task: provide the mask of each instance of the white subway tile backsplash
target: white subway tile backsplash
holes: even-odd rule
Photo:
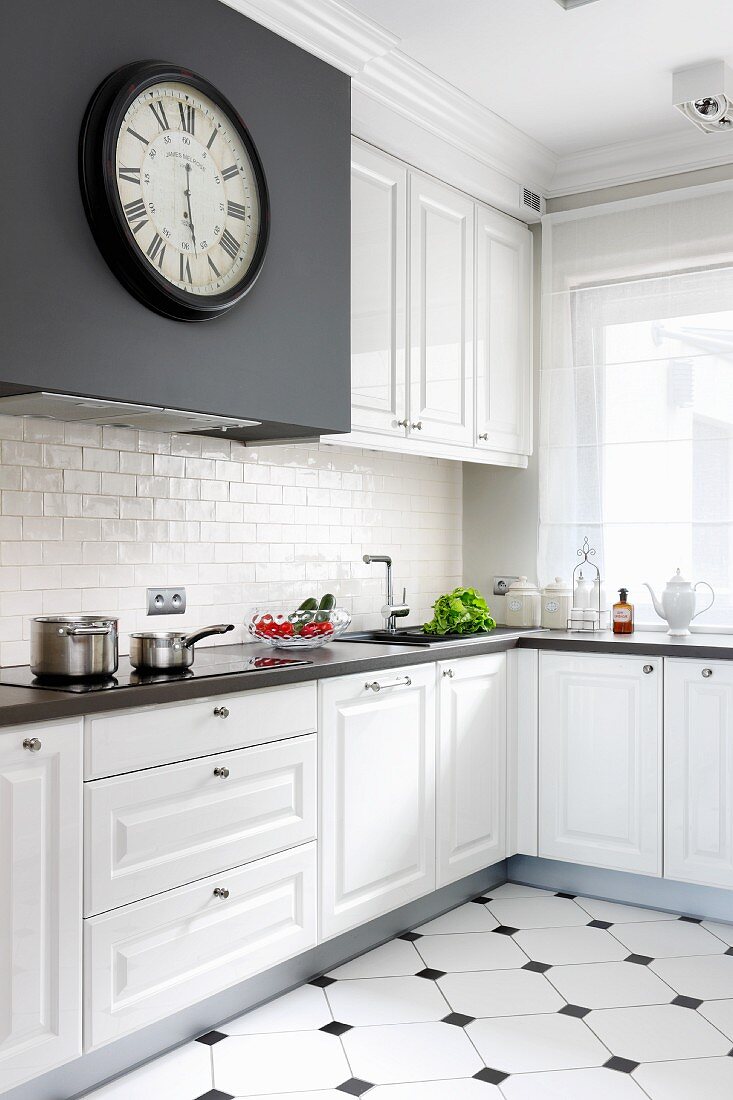
[[[461,522],[461,467],[454,463],[313,445],[249,448],[232,441],[0,416],[0,664],[25,663],[29,658],[29,620],[32,615],[105,611],[120,614],[121,650],[126,653],[127,632],[145,627],[190,629],[214,621],[234,621],[239,629],[224,641],[246,640],[242,622],[249,609],[332,590],[353,615],[356,626],[379,626],[384,593],[383,569],[363,564],[364,552],[388,552],[394,557],[396,590],[406,585],[414,623],[427,617],[434,597],[460,582],[462,565]],[[188,609],[185,619],[146,619],[146,587],[179,583],[187,587]]]

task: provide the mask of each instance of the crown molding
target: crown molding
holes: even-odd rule
[[[733,163],[733,134],[700,134],[690,127],[690,131],[663,135],[656,138],[614,144],[586,150],[559,158],[556,171],[545,193],[549,199],[608,187],[638,182]]]
[[[363,16],[341,0],[222,0],[225,4],[353,77],[372,59],[379,57],[393,49],[400,43],[398,38],[375,22]]]
[[[556,171],[558,158],[554,153],[454,86],[395,48],[389,52],[368,62],[352,80],[352,91],[376,100],[484,165],[543,191],[550,183]]]

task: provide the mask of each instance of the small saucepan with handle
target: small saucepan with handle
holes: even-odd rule
[[[149,669],[166,672],[185,670],[193,666],[195,651],[194,644],[207,637],[228,632],[234,630],[234,624],[220,624],[206,627],[189,634],[173,631],[154,631],[135,632],[130,635],[130,663],[134,668]]]

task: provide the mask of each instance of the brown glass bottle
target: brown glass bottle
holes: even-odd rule
[[[612,625],[614,634],[631,634],[634,630],[634,610],[633,605],[628,602],[628,590],[622,587],[619,591],[620,600],[613,605],[612,612]]]

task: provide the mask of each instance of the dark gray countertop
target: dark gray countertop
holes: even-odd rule
[[[640,631],[631,635],[617,636],[608,631],[592,634],[549,631],[508,633],[488,640],[444,643],[431,647],[395,646],[367,643],[335,643],[307,654],[313,664],[280,670],[269,670],[144,685],[81,695],[61,691],[0,685],[0,727],[187,700],[298,682],[304,682],[356,673],[372,673],[385,669],[508,650],[514,647],[591,653],[686,657],[711,660],[733,659],[733,635],[694,634],[684,638],[672,638],[662,632]],[[243,662],[256,653],[266,654],[271,652],[264,647],[248,645],[225,647],[230,656],[241,656]]]

